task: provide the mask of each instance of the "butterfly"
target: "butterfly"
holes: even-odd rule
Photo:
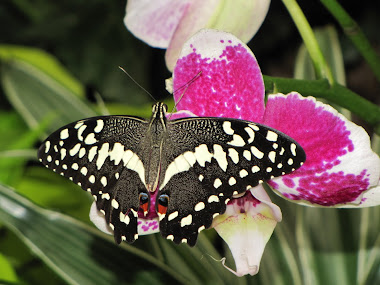
[[[163,103],[157,103],[153,106],[150,120],[132,116],[101,116],[80,120],[67,125],[54,132],[43,142],[38,151],[39,160],[48,168],[68,178],[93,195],[98,210],[104,214],[106,222],[113,230],[116,244],[125,241],[132,244],[138,237],[138,211],[147,214],[150,208],[151,196],[157,191],[155,209],[159,218],[159,227],[162,236],[177,243],[185,242],[191,246],[195,245],[198,235],[202,230],[210,227],[214,218],[225,212],[227,203],[235,197],[243,195],[247,190],[275,177],[290,173],[300,167],[306,159],[305,152],[296,141],[279,131],[263,125],[248,121],[229,118],[207,117],[196,117],[167,120],[167,106]]]

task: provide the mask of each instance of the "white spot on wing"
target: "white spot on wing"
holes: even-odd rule
[[[236,179],[234,177],[230,177],[228,181],[229,185],[232,186],[236,184]]]
[[[95,176],[93,175],[91,175],[88,179],[90,183],[95,183]]]
[[[296,146],[293,142],[290,146],[291,152],[293,155],[294,156],[296,156]]]
[[[101,132],[104,126],[104,121],[102,119],[98,119],[97,121],[97,125],[94,129],[95,132],[97,133]]]
[[[110,196],[109,193],[103,193],[101,197],[102,197],[102,199],[110,200]]]
[[[77,132],[77,136],[80,141],[83,141],[83,133],[87,126],[88,125],[83,124],[82,127],[81,125]]]
[[[84,143],[90,145],[95,143],[98,141],[95,138],[95,134],[93,133],[89,133],[86,137],[84,141]]]
[[[268,130],[267,133],[266,139],[269,141],[275,142],[276,140],[277,142],[278,136],[275,132]]]
[[[106,187],[107,183],[107,179],[104,175],[103,177],[101,177],[100,181],[103,186]]]
[[[218,197],[219,196],[213,195],[211,195],[208,199],[208,203],[217,202],[219,202],[220,201]]]
[[[120,208],[119,207],[119,203],[114,199],[112,199],[111,204],[112,207],[116,209]]]
[[[276,153],[275,151],[271,151],[270,153],[269,151],[268,157],[272,163],[275,163]]]
[[[86,176],[88,172],[88,170],[85,166],[83,167],[82,167],[80,171],[82,174],[82,175]]]
[[[205,162],[211,162],[211,158],[214,156],[209,152],[206,144],[202,144],[195,148],[195,152],[194,153],[197,161],[200,166],[205,167]]]
[[[69,136],[69,132],[67,128],[63,130],[60,132],[60,139],[63,140],[68,138]]]
[[[233,134],[233,137],[232,141],[226,143],[233,146],[240,147],[244,146],[246,144],[242,137],[241,136],[237,134]]]
[[[181,227],[183,227],[191,224],[192,222],[192,216],[190,213],[189,215],[181,219]]]
[[[78,154],[79,158],[83,158],[86,153],[86,149],[82,147],[79,151],[79,156]]]
[[[205,207],[205,206],[204,202],[199,202],[195,205],[194,210],[196,211],[200,211],[204,209]]]
[[[251,146],[251,151],[253,155],[259,159],[262,159],[264,155],[264,153],[259,150],[254,146]]]
[[[214,181],[214,185],[213,183],[214,188],[216,188],[216,189],[222,185],[222,181],[218,178],[217,177]]]
[[[225,121],[222,126],[224,131],[226,134],[230,135],[234,134],[234,130],[231,127],[231,122],[229,121]]]
[[[66,156],[67,152],[65,148],[62,148],[60,151],[61,156],[61,160],[63,160]]]
[[[168,215],[168,221],[170,221],[174,219],[178,216],[178,211],[174,211],[176,212],[172,212],[172,213]]]
[[[100,170],[109,154],[109,143],[104,143],[98,152],[98,155],[96,163],[97,169]]]
[[[190,167],[192,167],[182,153],[181,155],[180,155],[173,160],[175,161],[173,161],[177,169],[177,173],[186,171],[190,169]]]
[[[187,161],[188,161],[191,166],[193,166],[195,164],[196,160],[196,158],[193,152],[189,151],[186,151],[183,155]]]
[[[231,148],[228,149],[228,154],[229,156],[236,165],[239,161],[239,154],[235,149]]]
[[[251,129],[253,128],[247,127],[244,128],[244,129],[247,133],[249,136],[249,138],[247,142],[249,143],[249,144],[253,142],[255,137],[255,132]]]
[[[78,142],[69,152],[70,155],[73,156],[77,154],[81,146],[80,142],[79,144]]]
[[[249,161],[251,161],[251,152],[247,150],[244,150],[243,152],[243,156]]]
[[[113,148],[110,152],[109,151],[110,161],[114,161],[114,164],[117,165],[120,163],[123,157],[124,153],[124,147],[121,143],[117,142],[116,142],[113,147]]]
[[[215,144],[214,143],[213,148],[214,155],[213,155],[219,166],[223,171],[226,171],[227,169],[228,163],[226,158],[226,154],[223,149],[222,146]]]
[[[122,159],[125,167],[127,165],[129,161],[132,157],[135,154],[130,150],[126,150],[124,153]]]
[[[45,153],[48,153],[50,148],[50,143],[51,142],[47,141],[45,143]]]
[[[253,166],[251,169],[252,173],[256,173],[260,171],[260,168],[257,166]]]
[[[96,146],[92,146],[94,147],[91,147],[90,151],[89,149],[88,158],[89,162],[93,162],[92,161],[97,153],[97,151],[98,147]]]
[[[243,178],[247,176],[248,176],[248,174],[247,170],[243,169],[241,170],[240,170],[239,174],[241,178]]]
[[[144,166],[142,162],[138,156],[134,153],[133,154],[131,158],[128,162],[126,166],[126,168],[127,168],[134,171],[139,175],[141,181],[145,186],[145,171]],[[133,209],[130,210],[133,211]],[[137,215],[137,212],[136,213]]]

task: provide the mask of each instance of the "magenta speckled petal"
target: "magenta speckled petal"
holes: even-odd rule
[[[195,76],[201,72],[200,76],[194,80],[186,90],[183,96],[177,106],[178,110],[189,110],[198,116],[206,116],[229,117],[237,118],[260,122],[264,112],[264,87],[262,75],[256,59],[251,51],[247,46],[234,36],[227,33],[214,30],[202,30],[185,43],[180,57],[176,64],[173,76],[173,86],[175,91],[190,82]],[[183,92],[176,92],[174,97],[177,102]]]
[[[170,0],[157,0],[153,1],[149,0],[128,0],[126,8],[126,14],[124,20],[126,27],[137,37],[153,47],[166,48],[168,47],[174,33],[179,23],[191,1],[189,0],[174,1]]]
[[[378,156],[371,150],[369,137],[362,127],[360,127],[349,121],[330,106],[317,101],[311,97],[305,98],[297,93],[292,93],[286,96],[281,94],[269,96],[264,117],[264,123],[285,133],[293,138],[304,148],[307,158],[305,163],[302,167],[291,174],[276,178],[268,183],[285,197],[296,202],[316,204],[324,206],[332,206],[350,203],[357,204],[361,203],[364,191],[378,184],[380,172],[380,161]]]

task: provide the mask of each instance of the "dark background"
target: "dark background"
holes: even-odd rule
[[[137,104],[147,101],[149,97],[118,69],[119,65],[123,67],[158,100],[168,96],[163,81],[171,75],[164,63],[164,50],[151,48],[133,36],[125,27],[123,23],[126,1],[78,0],[55,1],[39,0],[30,1],[10,0],[2,0],[0,4],[0,44],[14,44],[41,48],[57,57],[69,70],[76,77],[86,86],[88,97],[92,98],[95,91],[99,92],[105,100]],[[272,1],[267,17],[262,27],[249,45],[255,54],[265,75],[292,77],[296,52],[301,43],[301,39],[287,11],[281,1]],[[319,1],[303,0],[298,2],[313,28],[320,27],[330,24],[338,27],[346,66],[348,87],[354,91],[378,104],[379,85],[370,70],[356,50],[333,19]],[[378,3],[369,0],[365,1],[340,1],[344,7],[359,24],[375,48],[379,51],[380,35],[378,30],[380,25]],[[2,108],[8,104],[0,90],[0,101]]]

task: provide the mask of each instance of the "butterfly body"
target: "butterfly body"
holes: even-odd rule
[[[166,119],[166,104],[158,103],[153,106],[151,120],[146,120],[138,117],[124,116],[112,116],[96,117],[78,121],[63,127],[50,135],[40,147],[38,155],[41,162],[51,169],[70,179],[92,194],[95,198],[97,207],[105,216],[106,221],[114,231],[115,242],[119,243],[124,240],[131,243],[137,238],[137,213],[140,208],[146,214],[150,206],[150,196],[157,191],[156,210],[160,220],[160,232],[166,238],[178,243],[185,242],[193,246],[200,231],[210,227],[214,217],[225,212],[226,204],[235,196],[239,195],[262,182],[291,172],[300,167],[306,158],[304,151],[293,139],[278,131],[262,125],[244,120],[207,117],[185,118],[174,120]]]

